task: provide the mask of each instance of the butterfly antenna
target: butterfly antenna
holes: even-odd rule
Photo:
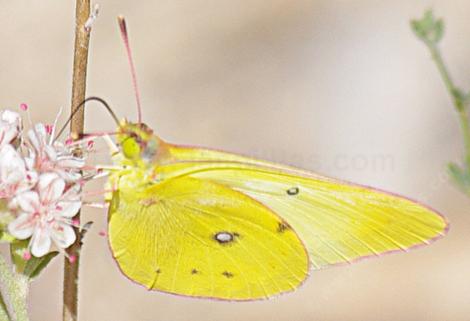
[[[92,96],[87,98],[75,108],[74,107],[73,111],[68,119],[61,129],[55,137],[53,141],[53,142],[57,140],[57,138],[61,136],[61,135],[67,127],[69,123],[70,123],[77,112],[82,108],[84,108],[85,104],[90,101],[97,101],[101,103],[106,109],[112,117],[116,123],[118,127],[120,124],[119,120],[114,112],[105,100],[101,98]]]
[[[123,16],[119,16],[118,21],[120,28],[121,34],[125,47],[129,64],[130,66],[134,91],[136,99],[138,115],[138,124],[142,123],[142,110],[140,100],[140,96],[139,89],[137,84],[137,80],[135,67],[133,62],[131,49],[129,43],[129,39],[125,20]]]

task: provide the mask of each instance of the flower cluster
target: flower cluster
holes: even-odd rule
[[[54,141],[54,126],[41,124],[37,124],[27,131],[23,133],[21,117],[18,113],[6,110],[0,113],[0,199],[9,214],[13,214],[14,219],[7,226],[7,232],[17,239],[22,240],[30,239],[28,249],[33,256],[38,257],[43,256],[49,252],[53,244],[60,249],[66,249],[75,242],[76,237],[73,227],[76,223],[72,218],[76,215],[82,205],[81,198],[82,171],[85,165],[84,158],[73,155],[73,149],[69,145]]]

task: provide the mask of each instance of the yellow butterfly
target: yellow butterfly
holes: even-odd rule
[[[109,241],[113,255],[123,273],[131,279],[149,289],[188,296],[234,300],[246,300],[261,299],[296,289],[307,278],[310,271],[395,251],[406,251],[420,245],[428,244],[446,233],[448,225],[444,217],[427,207],[403,197],[378,190],[325,177],[296,168],[219,151],[170,144],[157,137],[150,128],[141,122],[136,123],[121,121],[116,139],[121,149],[112,158],[122,169],[112,173],[109,181],[115,188],[109,200]],[[121,27],[129,57],[130,53],[124,21],[120,20]],[[135,71],[130,58],[133,78],[135,85]]]

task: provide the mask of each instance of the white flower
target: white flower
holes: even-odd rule
[[[21,126],[21,118],[19,114],[15,112],[8,110],[4,110],[0,112],[0,148],[7,144],[13,142],[20,132]]]
[[[78,181],[82,176],[80,170],[84,167],[85,163],[84,159],[73,155],[72,150],[63,144],[58,142],[53,142],[51,135],[44,124],[38,123],[33,129],[29,130],[27,134],[29,143],[31,144],[30,155],[26,159],[28,166],[34,167],[38,172],[55,172],[67,182],[69,183]]]
[[[27,169],[25,162],[21,155],[9,144],[7,144],[0,147],[0,198],[11,198],[16,194],[27,190],[33,187],[37,180],[37,175],[35,171]]]
[[[80,194],[81,190],[78,184],[66,189],[66,182],[57,173],[45,173],[40,175],[39,180],[37,184],[36,191],[28,191],[21,194],[16,197],[16,201],[18,205],[19,215],[8,227],[10,234],[19,239],[27,239],[31,237],[30,246],[32,255],[40,257],[48,253],[53,242],[59,248],[65,249],[74,243],[76,236],[72,226],[72,219],[80,209],[81,205]]]

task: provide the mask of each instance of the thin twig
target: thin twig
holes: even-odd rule
[[[85,99],[86,91],[86,79],[90,33],[90,28],[84,28],[90,16],[90,0],[76,0],[76,16],[75,39],[74,56],[71,111],[73,114],[75,109]],[[80,251],[81,245],[79,231],[75,229],[77,237],[76,241],[67,251],[69,258],[73,257],[75,260],[65,259],[64,264],[63,303],[63,321],[78,321],[78,290]],[[71,133],[77,137],[83,133],[84,121],[84,109],[82,108],[75,115],[71,123]],[[80,219],[80,213],[78,213],[75,219]]]

